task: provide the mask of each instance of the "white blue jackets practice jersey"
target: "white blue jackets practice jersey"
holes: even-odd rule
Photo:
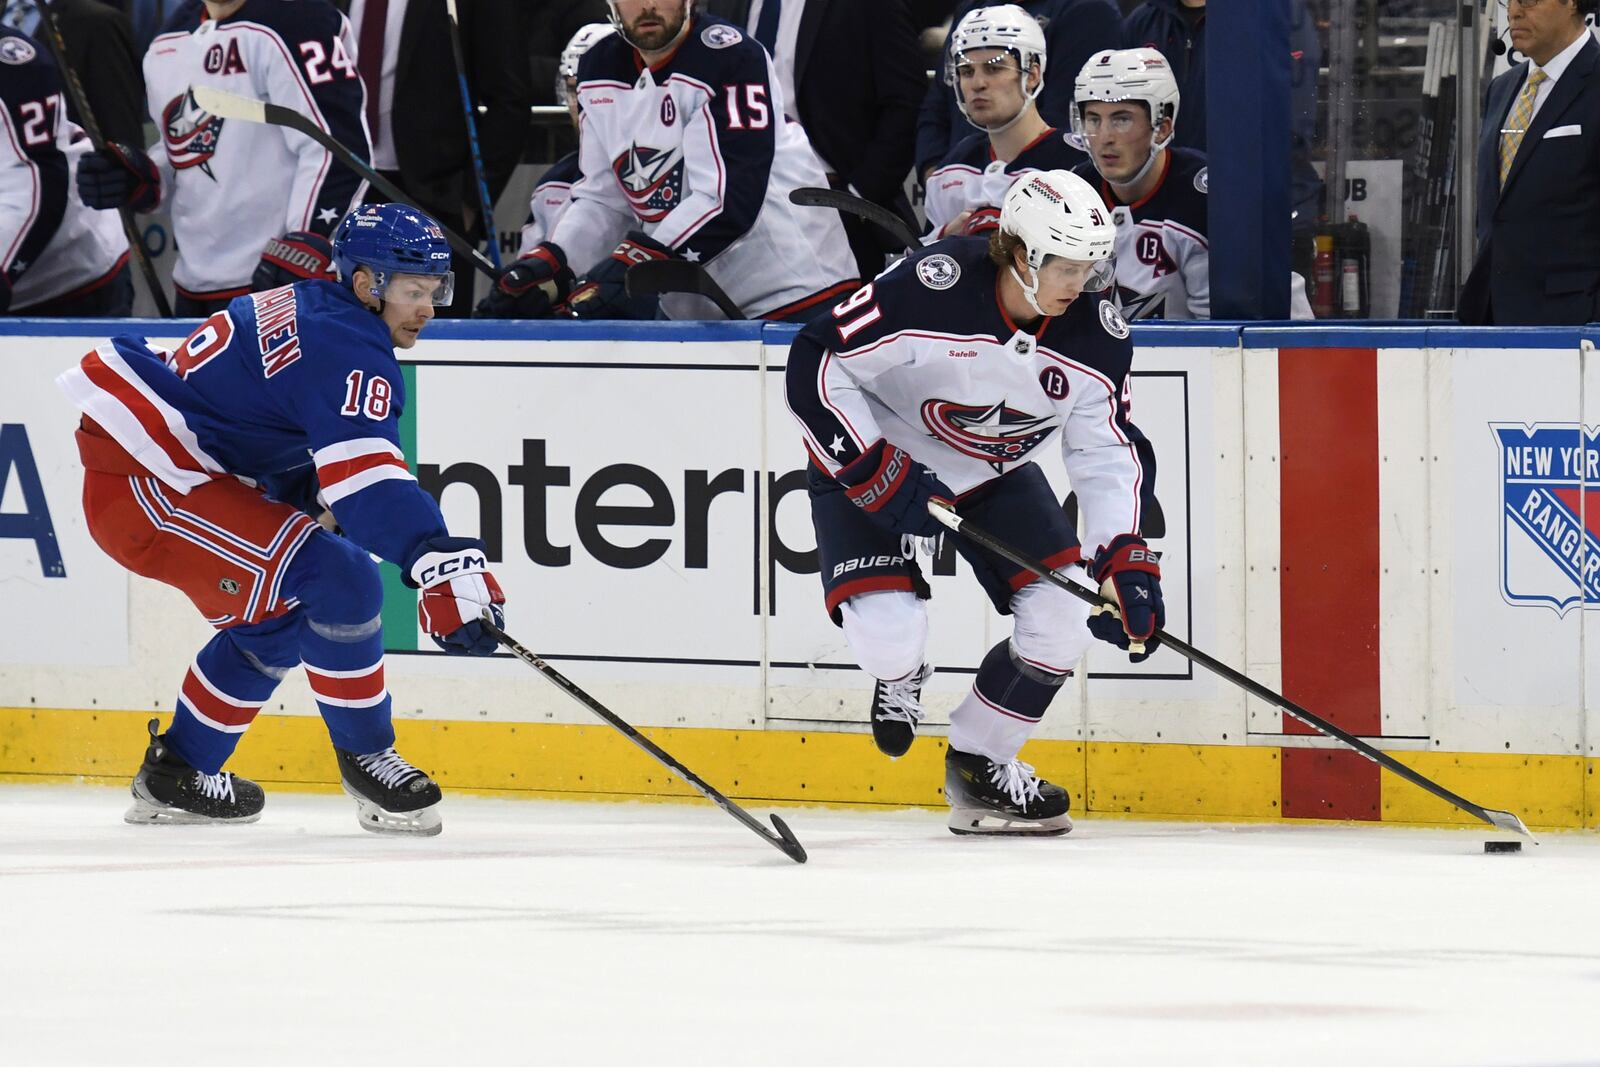
[[[832,476],[883,437],[929,467],[954,492],[962,494],[1038,457],[1045,444],[1060,434],[1063,460],[1084,517],[1084,548],[1091,553],[1119,534],[1139,531],[1146,476],[1136,445],[1140,434],[1129,424],[1131,343],[1127,325],[1104,294],[1084,294],[1060,316],[1041,320],[1031,331],[1017,328],[998,301],[998,274],[983,238],[951,238],[909,256],[804,329],[791,347],[786,374],[786,397],[814,462]]]
[[[941,230],[962,212],[1001,207],[1005,194],[1018,178],[1036,171],[1073,168],[1086,161],[1085,154],[1067,143],[1062,132],[1052,128],[1039,136],[1010,163],[995,158],[987,133],[981,131],[963,139],[929,176],[925,184],[925,211],[931,229],[923,243],[936,241]]]
[[[570,201],[573,186],[582,175],[577,152],[573,152],[563,157],[551,166],[540,177],[530,197],[529,214],[521,230],[521,240],[518,253],[519,257],[531,254],[536,247],[549,239]]]
[[[399,418],[407,399],[387,327],[346,288],[318,279],[233,299],[173,353],[133,336],[118,336],[101,345],[56,381],[71,400],[166,486],[185,494],[209,480],[239,476],[261,485],[272,497],[315,514],[326,504],[350,540],[385,559],[403,564],[422,540],[447,533],[439,507],[410,474],[399,443]]]
[[[365,184],[309,137],[279,127],[211,116],[196,104],[190,87],[202,84],[303,112],[362,160],[370,159],[363,87],[355,66],[355,48],[347,19],[326,0],[247,0],[237,12],[220,21],[209,19],[201,0],[182,0],[148,49],[143,65],[149,111],[160,138],[150,153],[162,172],[162,204],[170,210],[179,251],[173,277],[180,291],[197,298],[215,298],[247,290],[266,241],[287,231],[308,230],[327,236],[362,195]]]
[[[128,257],[128,244],[117,213],[88,210],[77,197],[75,181],[77,161],[91,147],[81,129],[68,119],[64,91],[58,71],[45,47],[18,32],[0,27],[0,121],[5,127],[0,142],[0,267],[12,287],[11,311],[22,314],[29,306],[89,289],[115,271]]]
[[[1100,191],[1116,227],[1116,283],[1119,305],[1127,319],[1210,319],[1209,246],[1207,216],[1207,167],[1205,154],[1190,148],[1167,149],[1162,177],[1154,190],[1144,199],[1124,205],[1088,161],[1077,167],[1075,172]]]
[[[713,278],[750,317],[775,313],[858,276],[837,212],[791,205],[787,194],[796,187],[827,186],[824,171],[801,126],[785,119],[782,95],[766,51],[737,28],[713,18],[696,14],[677,49],[655,68],[644,68],[639,54],[619,34],[602,38],[581,59],[578,71],[581,179],[550,239],[564,251],[573,270],[582,275],[613,250],[627,231],[638,228],[691,262],[703,263]],[[673,316],[688,310],[669,298],[662,305]],[[704,302],[692,297],[696,313]]]

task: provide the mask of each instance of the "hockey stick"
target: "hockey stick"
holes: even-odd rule
[[[1523,821],[1511,812],[1485,808],[1466,799],[1427,778],[1385,753],[1165,631],[1157,629],[1156,635],[1165,646],[1260,699],[1279,708],[1303,724],[1343,744],[1416,786],[1495,827],[1533,837]],[[1072,581],[966,521],[951,508],[931,500],[927,509],[937,521],[989,551],[1029,571],[1100,610],[1115,611],[1116,607],[1110,600]]]
[[[393,201],[407,204],[422,211],[426,210],[304,115],[289,108],[206,86],[195,86],[192,91],[197,104],[207,112],[215,116],[260,124],[268,124],[296,130],[320,144],[338,160]],[[451,248],[461,255],[470,258],[477,269],[490,278],[497,279],[500,273],[489,259],[471,243],[441,224],[440,228]]]
[[[493,206],[489,196],[479,144],[473,106],[466,76],[466,69],[460,35],[456,0],[446,0],[452,48],[467,129],[470,155],[482,212],[489,256],[497,270],[502,266],[498,248],[498,234],[494,224]]]
[[[737,804],[723,795],[535,654],[513,639],[486,617],[481,622],[486,630],[515,656],[535,669],[577,701],[677,775],[708,799],[797,863],[805,863],[808,855],[784,821],[775,814],[769,816],[778,833],[771,831]]]
[[[47,29],[43,37],[61,72],[65,87],[93,149],[97,151],[105,150],[105,141],[101,130],[89,107],[86,93],[75,71],[67,61],[65,41],[60,32],[53,3],[42,5],[42,24]],[[172,318],[173,312],[145,247],[131,208],[124,206],[116,208],[131,252],[161,318]]]
[[[879,227],[908,249],[918,249],[921,245],[920,238],[899,216],[877,204],[842,190],[806,187],[792,190],[788,200],[799,206],[829,208],[855,215]]]
[[[743,320],[747,317],[710,275],[702,265],[682,260],[651,260],[635,264],[628,269],[625,278],[625,286],[629,295],[634,297],[655,296],[670,293],[688,293],[702,296],[710,300],[731,320]]]

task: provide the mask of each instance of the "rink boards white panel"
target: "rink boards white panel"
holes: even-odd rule
[[[782,399],[782,369],[792,328],[744,324],[611,325],[438,323],[410,354],[415,464],[460,475],[441,498],[453,528],[498,542],[497,571],[510,599],[508,629],[637,724],[649,726],[860,733],[867,690],[821,605],[798,438]],[[1564,573],[1527,543],[1505,544],[1500,453],[1491,427],[1518,423],[1559,428],[1600,423],[1596,370],[1576,331],[1203,327],[1138,328],[1133,418],[1155,442],[1168,532],[1162,540],[1170,629],[1279,688],[1284,627],[1318,628],[1317,618],[1284,617],[1278,572],[1280,515],[1278,347],[1371,347],[1378,378],[1382,729],[1376,742],[1398,752],[1595,756],[1590,599],[1558,609],[1526,599],[1544,588],[1559,600]],[[117,573],[82,530],[69,409],[49,383],[87,348],[104,325],[13,322],[0,328],[0,424],[25,428],[66,574],[44,578],[35,544],[1,525],[0,707],[169,709],[179,671],[209,632],[178,593]],[[1165,651],[1137,668],[1098,646],[1038,733],[1043,738],[1099,746],[1206,746],[1206,752],[1321,743],[1282,735],[1279,715]],[[399,717],[446,721],[586,723],[588,714],[516,662],[447,659],[414,633],[392,632],[391,678]],[[934,578],[932,659],[941,670],[929,690],[936,733],[985,650],[1007,631],[960,566]],[[309,715],[309,694],[295,676],[268,709]],[[18,470],[6,470],[0,520],[25,510]],[[1041,463],[1065,495],[1058,459]],[[1163,765],[1156,749],[1141,749],[1153,774]],[[1592,471],[1576,472],[1579,507]]]

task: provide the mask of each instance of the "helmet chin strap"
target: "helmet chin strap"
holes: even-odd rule
[[[1136,185],[1142,181],[1148,175],[1155,164],[1159,155],[1170,145],[1173,139],[1173,134],[1169,134],[1167,138],[1159,143],[1156,142],[1154,131],[1152,133],[1150,149],[1145,162],[1137,172],[1125,181],[1113,183],[1124,187]]]
[[[1025,99],[1022,106],[1013,117],[1000,125],[984,127],[985,131],[991,135],[1002,133],[1017,124],[1036,104],[1032,97]]]
[[[1031,282],[1025,281],[1017,271],[1013,262],[1008,267],[1011,275],[1021,288],[1026,301],[1038,315],[1048,317],[1036,300],[1036,295],[1038,288],[1038,276],[1037,269],[1030,264],[1028,268]]]

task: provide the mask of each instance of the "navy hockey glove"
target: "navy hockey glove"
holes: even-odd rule
[[[76,180],[79,197],[86,206],[95,209],[117,209],[125,206],[142,213],[156,209],[160,199],[160,182],[158,170],[153,161],[139,148],[107,141],[104,148],[86,153],[79,159]]]
[[[259,292],[291,284],[305,279],[338,280],[333,265],[333,249],[327,238],[308,231],[293,231],[269,240],[254,271],[252,279],[252,291]]]
[[[505,598],[494,576],[487,570],[487,557],[482,540],[446,536],[427,539],[416,548],[404,567],[407,583],[422,590],[418,607],[420,625],[445,652],[487,655],[494,652],[499,642],[483,628],[482,616],[487,610],[497,628],[505,623],[502,608]]]
[[[927,512],[928,501],[938,499],[952,505],[956,495],[928,468],[897,447],[881,439],[835,475],[849,500],[890,532],[926,537],[939,533],[945,528]]]
[[[617,319],[648,320],[656,318],[658,301],[655,297],[630,297],[626,292],[625,277],[628,270],[637,263],[678,258],[672,250],[639,231],[630,231],[616,249],[592,269],[585,280],[574,290],[567,303],[575,316],[582,319]]]
[[[1088,626],[1095,637],[1127,650],[1134,641],[1143,643],[1143,651],[1129,653],[1131,662],[1142,662],[1160,646],[1155,631],[1165,625],[1165,615],[1157,553],[1151,550],[1143,539],[1133,534],[1124,534],[1116,537],[1097,554],[1090,568],[1094,579],[1101,584],[1101,594],[1118,605],[1116,610],[1105,607],[1091,610]]]
[[[487,295],[475,308],[474,315],[479,318],[536,319],[550,317],[555,306],[565,300],[573,282],[573,272],[568,268],[565,254],[558,246],[547,242],[538,246],[530,253],[503,270]]]

